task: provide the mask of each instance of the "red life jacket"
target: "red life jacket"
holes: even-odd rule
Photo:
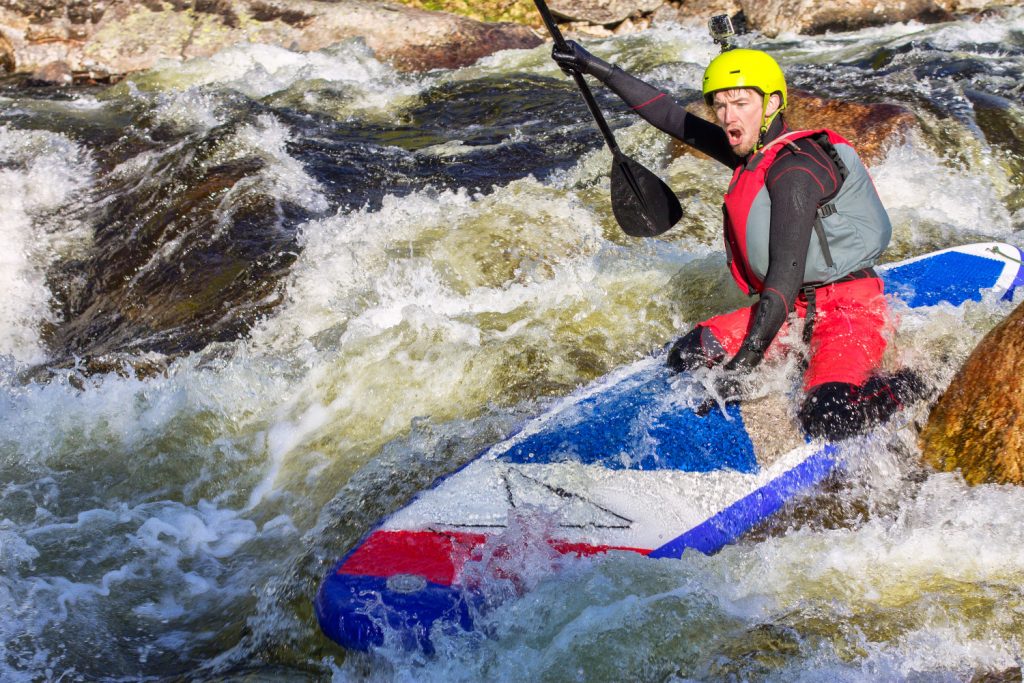
[[[819,207],[815,228],[817,239],[810,240],[803,284],[822,284],[835,281],[854,271],[873,266],[891,238],[891,224],[864,165],[849,142],[829,129],[791,132],[772,140],[735,171],[724,200],[724,235],[731,272],[739,287],[749,294],[760,292],[767,272],[771,203],[765,181],[769,169],[784,146],[794,146],[793,140],[811,137],[831,156],[840,169],[843,181],[838,193],[825,205]]]

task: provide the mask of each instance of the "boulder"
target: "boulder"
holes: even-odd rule
[[[916,118],[908,108],[892,104],[865,104],[823,98],[798,90],[789,90],[789,105],[785,115],[791,129],[831,128],[851,142],[867,165],[881,160],[890,145],[902,141],[903,137],[916,123]],[[712,114],[702,100],[695,100],[686,106],[690,112],[713,121]],[[673,140],[673,156],[688,153],[700,154],[687,145]]]
[[[819,34],[831,30],[852,30],[865,27],[912,20],[931,22],[951,19],[956,13],[974,13],[1008,4],[1003,0],[825,0],[811,4],[803,0],[739,0],[749,26],[772,38],[783,33]]]
[[[1024,306],[1018,306],[1014,312],[987,334],[973,351],[932,410],[918,439],[925,461],[941,471],[959,470],[968,483],[1024,483]]]
[[[420,10],[386,2],[351,0],[324,1],[314,0],[146,0],[111,0],[106,3],[87,3],[80,0],[18,0],[0,5],[0,67],[28,74],[56,61],[66,63],[73,72],[118,74],[148,69],[161,60],[206,57],[237,43],[266,43],[299,50],[316,50],[360,36],[378,56],[403,70],[462,67],[502,49],[535,47],[542,41],[530,27],[508,23],[486,23],[450,14]]]
[[[622,33],[621,25],[642,15],[650,15],[656,23],[674,23],[704,26],[709,18],[717,14],[728,14],[736,22],[771,37],[784,33],[817,34],[832,30],[852,30],[865,27],[914,20],[930,22],[950,19],[957,14],[976,13],[1006,5],[1005,0],[828,0],[812,3],[803,0],[687,0],[683,2],[670,0],[660,3],[647,3],[641,0],[553,0],[551,7],[555,15],[574,23],[573,28],[584,34],[596,33],[575,24],[588,24]]]
[[[675,23],[688,26],[706,27],[709,19],[713,16],[725,14],[733,18],[734,23],[739,23],[743,9],[739,0],[688,0],[685,4],[666,3],[652,14],[653,21],[656,25],[666,23]]]
[[[849,140],[867,165],[881,160],[890,145],[901,143],[905,135],[916,123],[916,117],[910,110],[900,105],[881,103],[868,104],[823,98],[802,91],[790,90],[790,103],[786,116],[791,129],[830,128]]]
[[[345,38],[361,36],[378,57],[403,70],[417,71],[435,68],[456,68],[468,65],[499,50],[531,48],[544,42],[530,27],[509,23],[486,23],[446,13],[424,11],[391,4],[349,1],[345,12],[325,12],[303,32],[303,39],[298,42],[298,48],[305,50],[320,49]],[[335,3],[315,3],[332,7]]]

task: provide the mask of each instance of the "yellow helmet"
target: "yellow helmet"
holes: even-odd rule
[[[715,91],[744,87],[756,89],[765,97],[779,91],[781,98],[781,110],[787,107],[787,89],[784,75],[776,60],[763,51],[737,48],[723,52],[710,62],[703,75],[703,92],[705,100],[710,107]]]

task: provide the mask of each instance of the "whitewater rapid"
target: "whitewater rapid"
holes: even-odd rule
[[[697,320],[744,303],[727,280],[720,243],[720,196],[729,176],[707,159],[673,154],[666,139],[600,94],[625,151],[666,178],[681,196],[687,218],[663,239],[635,240],[620,234],[608,205],[608,155],[573,89],[542,48],[503,52],[460,70],[400,75],[353,41],[313,55],[253,44],[141,75],[102,91],[0,91],[0,284],[0,545],[0,678],[11,681],[216,679],[359,680],[958,680],[1021,666],[1024,492],[1014,486],[967,487],[956,474],[936,474],[919,465],[913,414],[876,437],[849,446],[847,483],[811,498],[786,526],[708,557],[688,554],[680,561],[615,556],[582,562],[561,576],[531,576],[532,591],[487,615],[486,633],[441,637],[435,658],[393,649],[367,656],[345,653],[320,635],[310,605],[323,571],[380,518],[572,389],[653,352]],[[778,55],[795,85],[819,94],[903,104],[920,123],[871,169],[894,224],[892,260],[983,238],[1024,244],[1023,15],[1009,13],[933,26],[908,24],[816,37],[753,38]],[[900,326],[886,362],[917,367],[940,389],[982,336],[1018,303],[991,298],[922,314],[895,306]],[[594,43],[595,53],[688,98],[715,47],[696,29],[669,27]],[[82,263],[124,253],[132,268],[106,281]],[[104,354],[125,361],[110,371],[86,367],[97,334]],[[165,202],[173,205],[174,231],[154,230]],[[73,313],[92,324],[60,332]],[[985,118],[978,103],[1004,102]],[[108,301],[125,303],[125,313],[111,316]],[[882,69],[864,65],[890,54]]]

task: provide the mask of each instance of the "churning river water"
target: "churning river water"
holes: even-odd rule
[[[715,555],[658,561],[621,555],[581,562],[562,575],[532,577],[531,590],[488,615],[487,635],[443,636],[433,657],[387,650],[370,655],[346,653],[319,634],[310,602],[328,566],[380,518],[575,387],[653,352],[698,320],[742,303],[725,276],[718,208],[728,172],[703,158],[673,154],[667,140],[598,90],[624,151],[666,178],[683,200],[686,219],[661,239],[637,240],[620,234],[607,203],[608,155],[573,85],[550,61],[547,48],[499,53],[468,68],[407,75],[375,60],[358,41],[311,55],[258,45],[233,47],[206,59],[163,66],[105,88],[29,89],[0,86],[0,680],[245,680],[503,681],[864,680],[960,681],[1021,666],[1024,647],[1024,488],[975,486],[921,466],[913,431],[927,407],[847,449],[849,476],[790,511],[780,523]],[[1024,244],[1024,12],[932,25],[908,24],[816,37],[746,38],[779,57],[794,87],[822,96],[903,105],[918,121],[872,168],[895,225],[890,260],[986,238]],[[1016,305],[993,296],[962,309],[902,310],[889,361],[916,367],[940,391],[979,339]],[[669,27],[590,43],[596,53],[689,101],[715,48],[703,31]]]

